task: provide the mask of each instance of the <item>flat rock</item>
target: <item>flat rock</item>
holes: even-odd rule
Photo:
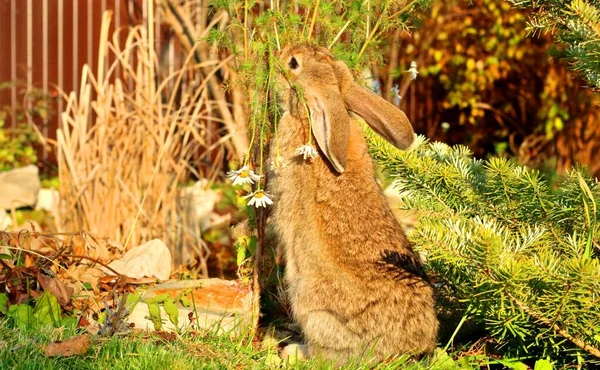
[[[37,202],[37,198],[41,185],[39,178],[39,169],[34,164],[4,172],[0,172],[0,209],[7,210],[25,207],[33,207]]]
[[[162,323],[161,330],[172,331],[189,328],[198,329],[207,329],[219,334],[225,334],[236,336],[245,332],[251,323],[252,309],[252,292],[249,286],[243,285],[238,282],[219,279],[200,279],[202,280],[170,281],[155,286],[146,291],[139,302],[133,310],[128,319],[137,329],[154,330],[154,325],[150,318],[149,309],[146,300],[167,294],[170,298],[185,297],[186,301],[191,302],[190,307],[184,307],[180,301],[176,302],[178,310],[178,325],[173,324],[161,303],[160,308]]]
[[[120,258],[111,262],[109,266],[116,271],[131,278],[139,279],[145,277],[155,277],[161,280],[169,280],[171,273],[171,255],[167,246],[159,239],[154,239],[146,243],[133,248],[127,252]],[[113,275],[108,269],[103,270],[108,274]]]

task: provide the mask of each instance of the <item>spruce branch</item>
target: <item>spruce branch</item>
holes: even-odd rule
[[[596,1],[572,0],[527,1],[519,0],[509,0],[514,6],[533,11],[529,22],[528,31],[535,36],[540,33],[551,32],[561,49],[560,54],[570,62],[571,68],[579,73],[595,88],[600,88],[600,40],[600,4]]]
[[[582,169],[571,170],[563,178],[558,189],[550,188],[538,172],[500,158],[483,161],[474,159],[468,149],[460,146],[451,147],[442,143],[430,143],[420,136],[408,151],[400,151],[385,142],[365,126],[365,134],[370,145],[372,156],[393,179],[404,208],[415,211],[422,216],[410,236],[416,248],[426,255],[429,267],[441,285],[443,294],[450,294],[446,299],[460,302],[473,308],[470,320],[486,329],[506,354],[517,356],[552,356],[566,364],[574,351],[582,357],[598,361],[597,343],[600,336],[600,311],[597,294],[600,289],[600,254],[596,246],[600,241],[598,224],[600,193],[600,185]]]
[[[518,307],[529,315],[550,328],[563,337],[567,339],[578,347],[585,351],[589,353],[593,356],[600,359],[600,349],[599,349],[588,344],[582,340],[569,334],[565,329],[560,327],[552,320],[546,318],[542,315],[534,311],[524,303],[514,297],[509,293],[507,293],[508,296]]]

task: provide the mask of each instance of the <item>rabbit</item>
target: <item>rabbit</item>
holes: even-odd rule
[[[414,139],[413,127],[403,112],[382,98],[354,82],[352,74],[343,62],[335,60],[327,48],[301,45],[283,49],[278,56],[282,70],[277,79],[277,100],[282,114],[278,126],[277,143],[272,143],[271,156],[283,157],[284,164],[275,170],[273,179],[269,181],[269,191],[276,199],[272,220],[278,239],[284,249],[286,289],[293,317],[302,329],[309,355],[341,363],[357,358],[366,357],[384,360],[394,355],[424,356],[432,353],[436,345],[438,326],[434,304],[434,291],[417,255],[394,216],[376,179],[374,165],[355,115],[359,116],[382,137],[400,149],[407,149]],[[305,159],[296,149],[307,143],[311,131],[318,148],[318,157]],[[312,123],[310,131],[308,114]]]

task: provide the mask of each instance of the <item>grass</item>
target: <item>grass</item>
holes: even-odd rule
[[[238,369],[264,367],[269,351],[255,350],[251,345],[238,343],[231,340],[210,335],[203,336],[188,334],[173,340],[165,339],[157,335],[148,335],[142,333],[119,337],[93,339],[93,344],[87,354],[82,356],[49,358],[44,355],[43,346],[50,342],[69,338],[77,334],[74,330],[48,328],[40,331],[20,330],[3,325],[0,329],[0,369],[115,369],[142,369],[146,370],[159,369]]]
[[[166,335],[139,333],[108,338],[92,338],[92,345],[85,356],[47,358],[44,354],[44,346],[50,342],[69,339],[79,333],[74,329],[56,328],[44,328],[38,331],[12,328],[6,321],[0,324],[0,369],[6,370],[11,369],[29,370],[40,369],[48,370],[83,369],[139,370],[218,369],[269,369],[274,368],[297,369],[332,369],[333,364],[317,360],[312,360],[291,364],[280,363],[276,347],[252,343],[248,341],[238,341],[210,334],[187,333],[165,340]],[[452,361],[448,362],[439,361],[433,365],[431,359],[413,363],[404,358],[384,364],[362,363],[355,362],[341,368],[346,369],[445,369],[449,370],[458,368]]]

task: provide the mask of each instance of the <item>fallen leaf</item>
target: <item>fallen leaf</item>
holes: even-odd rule
[[[34,261],[32,257],[28,254],[25,254],[24,262],[23,266],[27,268],[32,266],[34,265]]]
[[[42,236],[32,231],[29,235],[29,239],[28,249],[29,249],[38,253],[46,255],[56,252],[60,247],[60,245],[58,241],[52,238],[48,237]]]
[[[107,276],[105,276],[98,279],[98,283],[101,284],[107,284],[116,282],[117,278],[117,276],[109,275]]]
[[[14,304],[22,304],[28,302],[29,300],[32,296],[31,295],[32,291],[26,292],[19,289],[14,291],[13,292],[11,299],[11,303]]]
[[[82,315],[79,319],[77,326],[78,328],[85,327],[89,326],[90,324],[89,320],[84,316]]]
[[[86,255],[96,259],[101,262],[108,262],[110,259],[110,254],[106,240],[100,238],[95,235],[85,232],[81,235],[85,243]]]
[[[85,327],[86,332],[92,335],[98,335],[99,331],[100,333],[100,328],[96,325],[87,325],[89,326]]]
[[[87,352],[91,345],[90,338],[88,334],[83,334],[64,341],[55,342],[47,345],[44,350],[46,356],[50,357],[63,356],[65,357],[77,355],[82,355]]]
[[[157,337],[167,342],[173,342],[177,340],[177,334],[173,332],[159,331],[156,331],[152,332],[152,335]]]
[[[37,280],[44,290],[49,292],[53,294],[58,300],[61,306],[65,306],[68,304],[73,293],[73,288],[70,288],[60,281],[56,279],[46,275],[39,271],[37,275]]]
[[[72,264],[66,271],[64,270],[59,274],[65,281],[68,286],[74,289],[74,295],[79,294],[84,289],[91,289],[95,292],[98,292],[98,279],[106,275],[103,271],[85,264],[77,264],[79,265]]]
[[[86,255],[86,245],[85,240],[78,235],[74,236],[67,240],[72,243],[71,245],[72,251],[74,255],[79,255],[81,256]]]

